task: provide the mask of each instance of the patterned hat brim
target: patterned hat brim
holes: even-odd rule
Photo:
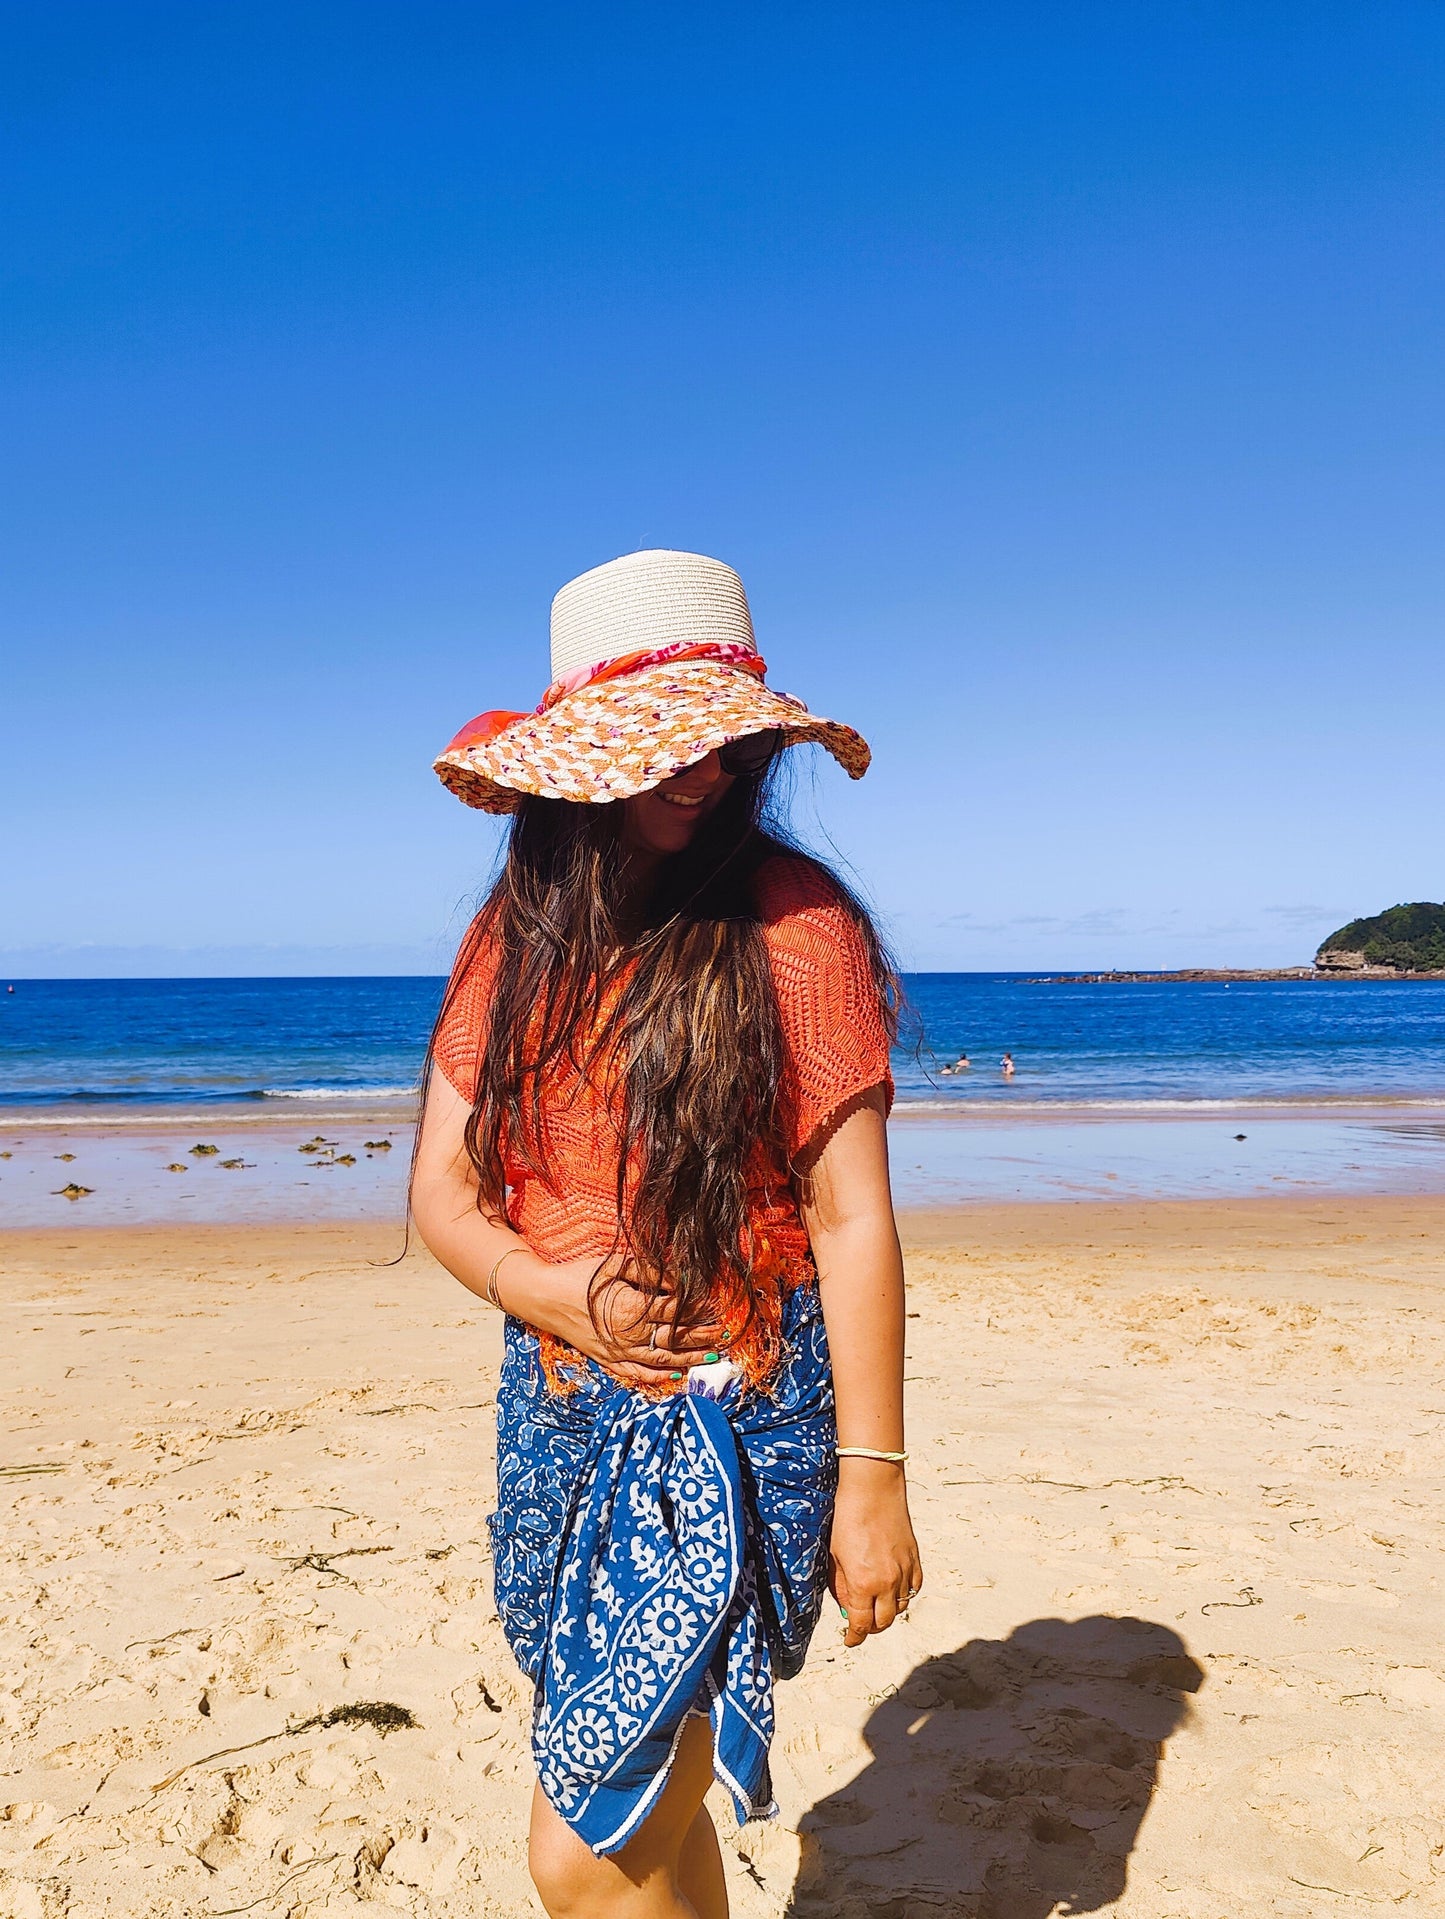
[[[772,728],[782,731],[786,747],[813,741],[823,746],[854,780],[863,777],[872,758],[868,745],[852,727],[809,713],[801,703],[769,688],[754,675],[712,661],[650,667],[628,677],[581,687],[542,713],[522,716],[486,742],[446,751],[433,764],[442,782],[465,804],[494,814],[512,812],[527,794],[594,804],[629,798],[648,790],[733,739]]]

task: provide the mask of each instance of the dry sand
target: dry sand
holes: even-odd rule
[[[1440,1649],[1441,1471],[1445,1455],[1444,1201],[1348,1200],[994,1208],[910,1219],[912,1475],[929,1585],[910,1620],[858,1652],[844,1653],[826,1622],[804,1677],[781,1690],[775,1759],[781,1821],[740,1832],[720,1817],[737,1913],[1041,1919],[1057,1911],[1194,1919],[1445,1908],[1445,1653]],[[13,1918],[351,1914],[360,1902],[419,1916],[526,1913],[527,1701],[492,1612],[484,1520],[490,1498],[498,1325],[422,1255],[383,1267],[397,1237],[373,1226],[14,1233],[3,1241],[5,1386],[0,1912]],[[405,1707],[414,1730],[314,1721],[358,1701]]]

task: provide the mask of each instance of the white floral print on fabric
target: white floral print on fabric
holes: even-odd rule
[[[666,1779],[680,1726],[694,1708],[707,1711],[713,1730],[715,1772],[732,1794],[740,1821],[773,1811],[768,1765],[774,1679],[799,1671],[822,1604],[836,1472],[833,1398],[826,1339],[815,1288],[802,1287],[785,1304],[786,1359],[767,1396],[730,1387],[721,1402],[682,1393],[659,1403],[625,1389],[594,1366],[571,1396],[549,1393],[532,1333],[509,1320],[498,1411],[498,1510],[491,1519],[499,1616],[520,1666],[537,1683],[532,1748],[543,1790],[566,1822],[598,1854],[617,1851],[643,1820]]]

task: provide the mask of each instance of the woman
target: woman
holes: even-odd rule
[[[422,1238],[458,1280],[506,1314],[493,1541],[498,1611],[517,1660],[536,1684],[530,1871],[549,1914],[721,1918],[728,1911],[718,1841],[702,1800],[716,1777],[744,1819],[773,1811],[767,1761],[774,1676],[797,1672],[830,1585],[851,1647],[891,1624],[922,1584],[904,1485],[902,1411],[903,1281],[884,1150],[894,983],[866,914],[834,878],[763,825],[763,793],[785,747],[817,740],[858,778],[869,760],[861,738],[765,686],[742,584],[732,569],[698,555],[643,551],[595,569],[561,590],[552,611],[553,684],[536,714],[488,713],[461,731],[436,768],[466,803],[513,816],[505,867],[462,948],[435,1035],[411,1201]]]

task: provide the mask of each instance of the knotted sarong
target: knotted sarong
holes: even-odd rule
[[[697,1711],[711,1720],[715,1773],[733,1797],[740,1822],[773,1813],[768,1753],[773,1727],[772,1683],[800,1671],[826,1588],[828,1536],[837,1477],[833,1394],[825,1331],[815,1286],[793,1290],[784,1304],[785,1358],[766,1394],[729,1384],[719,1400],[684,1391],[659,1401],[631,1391],[593,1365],[571,1395],[548,1391],[533,1333],[509,1318],[498,1402],[498,1510],[491,1519],[498,1611],[511,1649],[536,1687],[532,1744],[542,1790],[568,1825],[600,1856],[620,1850],[645,1819],[666,1781],[686,1719]]]

